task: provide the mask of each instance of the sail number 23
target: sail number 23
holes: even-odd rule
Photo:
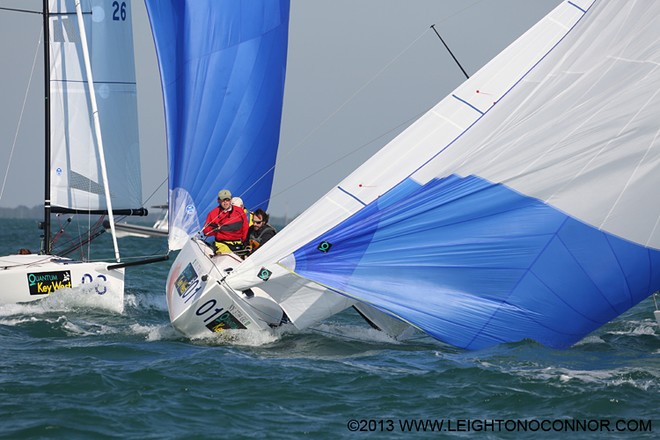
[[[113,7],[113,21],[125,21],[127,16],[126,7],[126,2],[124,1],[121,2],[117,1],[113,1],[112,5]]]

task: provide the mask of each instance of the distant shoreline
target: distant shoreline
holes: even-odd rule
[[[43,218],[44,213],[43,206],[38,205],[30,208],[21,204],[20,206],[13,208],[0,207],[0,218],[28,219],[39,219]]]

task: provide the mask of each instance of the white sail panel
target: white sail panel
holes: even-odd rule
[[[637,8],[633,2],[621,2],[620,8],[602,8],[600,3],[594,6],[593,14],[608,27],[589,26],[582,32],[569,35],[563,43],[567,50],[551,54],[513,90],[505,98],[506,109],[494,108],[475,126],[425,168],[412,177],[423,184],[433,178],[454,173],[464,176],[477,175],[493,182],[500,182],[524,194],[537,198],[594,227],[643,245],[660,249],[660,230],[657,226],[660,208],[653,200],[660,184],[660,176],[655,170],[660,159],[660,134],[656,122],[660,113],[660,39],[639,37],[660,27],[660,5],[650,1],[647,8]]]
[[[106,209],[98,154],[93,133],[93,124],[81,50],[80,37],[73,0],[50,0],[51,122],[51,200],[54,207],[85,210]],[[131,17],[131,6],[129,1],[113,2],[91,0],[82,2],[94,79],[94,85],[103,139],[113,209],[141,207],[141,175],[137,118],[137,103]]]
[[[574,2],[565,2],[560,5],[495,58],[349,176],[283,230],[242,264],[227,280],[234,289],[241,290],[257,285],[278,301],[282,301],[280,289],[269,289],[269,284],[276,285],[271,280],[264,282],[257,277],[262,266],[271,270],[276,262],[286,257],[292,250],[303,245],[357,212],[405,179],[451,144],[485,114],[490,109],[543,58],[569,31],[582,16],[593,0]],[[337,312],[336,308],[347,306],[344,297],[326,291],[327,296],[334,297],[325,299],[328,317]],[[295,271],[295,259],[289,258],[287,267]],[[312,306],[300,297],[299,308]],[[295,297],[288,292],[286,301],[292,305]],[[281,276],[288,278],[297,276],[293,273],[283,272]],[[334,301],[338,305],[335,309],[327,304]],[[309,289],[316,284],[309,281]],[[295,325],[301,325],[292,319]]]

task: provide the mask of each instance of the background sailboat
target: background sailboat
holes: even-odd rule
[[[158,210],[162,210],[162,212],[154,222],[150,226],[142,224],[131,223],[121,220],[116,220],[114,225],[115,233],[118,238],[129,237],[149,238],[152,237],[168,237],[168,205],[156,205],[150,207],[152,214],[154,209]],[[106,230],[110,230],[110,223],[107,220],[102,223]]]
[[[137,108],[130,3],[125,2],[110,4],[99,0],[79,1],[44,0],[43,4],[45,76],[46,80],[45,103],[45,167],[46,173],[44,233],[42,250],[39,255],[13,255],[1,258],[1,264],[5,269],[0,274],[6,294],[2,295],[1,302],[19,302],[36,300],[62,287],[77,287],[87,283],[93,285],[97,293],[123,296],[124,272],[119,263],[119,252],[115,241],[115,263],[74,261],[54,255],[50,221],[51,213],[100,215],[107,214],[141,215],[147,212],[141,209],[141,186],[137,118]],[[91,232],[79,242],[84,243],[94,238]]]

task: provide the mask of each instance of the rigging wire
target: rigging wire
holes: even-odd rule
[[[4,193],[9,172],[18,137],[20,130],[28,96],[34,76],[34,72],[43,35],[43,31],[42,29],[38,38],[35,53],[30,74],[19,117],[16,130],[10,151],[9,157],[2,185],[0,188],[0,201]]]
[[[14,8],[4,7],[0,7],[0,10],[10,11],[13,12],[30,13],[35,14],[42,15],[42,12],[40,11],[31,10]]]
[[[284,154],[283,158],[286,158],[298,150],[306,141],[352,101],[368,86],[373,82],[412,47],[429,31],[427,29],[413,40],[413,41],[366,82],[360,87],[335,110],[329,115],[306,135],[290,150]],[[274,170],[275,166],[274,164],[272,167],[265,172],[249,187],[244,191],[247,192],[255,185]]]
[[[157,192],[168,182],[168,178],[165,178],[157,188],[142,202],[142,205],[145,206],[150,199],[155,196],[156,192]]]
[[[316,175],[320,172],[325,170],[338,163],[350,156],[360,151],[373,143],[405,126],[409,125],[411,122],[417,119],[430,110],[432,107],[427,109],[402,122],[396,126],[381,134],[364,143],[358,147],[333,161],[319,168],[285,188],[272,195],[269,199],[259,202],[259,204],[264,203],[273,198],[281,195],[300,184]]]

